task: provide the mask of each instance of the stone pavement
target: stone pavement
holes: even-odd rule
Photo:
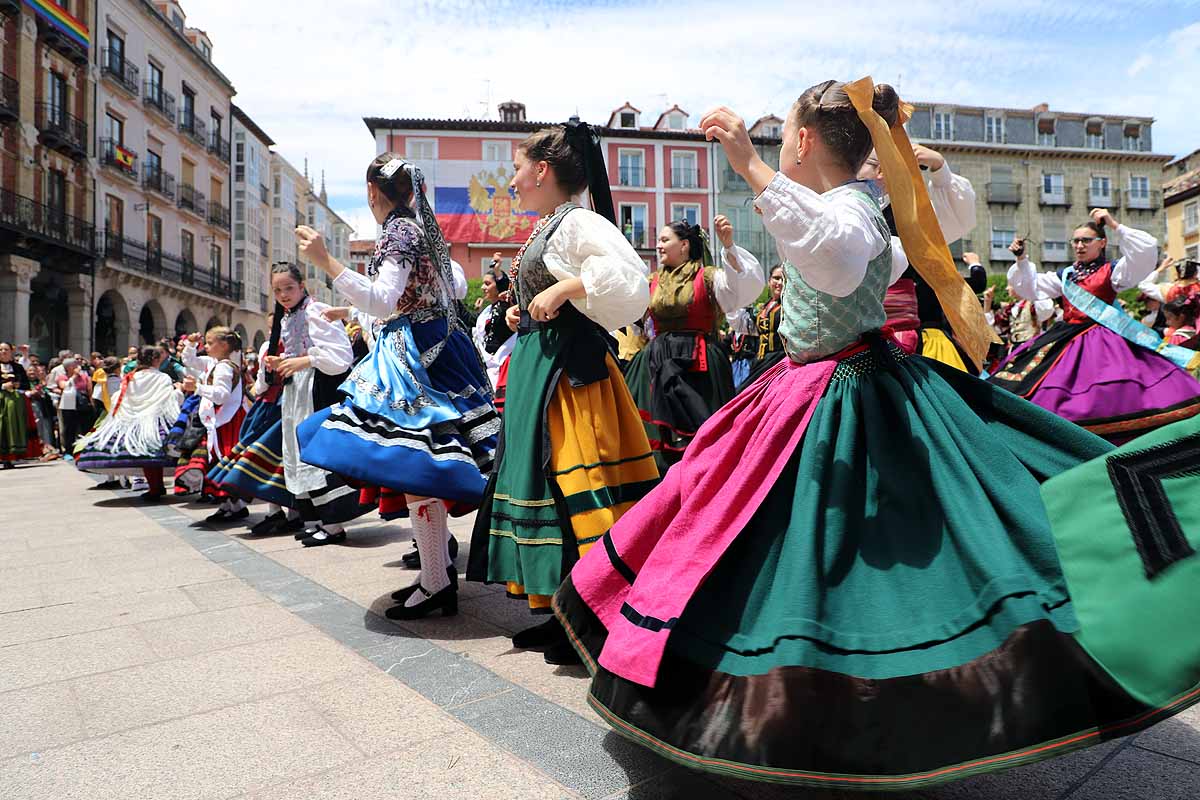
[[[143,507],[123,492],[106,492],[66,464],[51,464],[0,473],[0,799],[165,800],[177,798],[350,799],[456,797],[722,800],[865,797],[711,778],[676,767],[617,737],[586,707],[583,669],[549,667],[538,654],[512,650],[507,637],[531,621],[525,610],[494,587],[462,585],[459,616],[397,625],[380,616],[390,592],[416,579],[399,561],[410,542],[406,524],[370,520],[352,525],[347,546],[304,549],[290,537],[249,540],[240,528],[216,532],[195,523],[214,508],[177,503]],[[1200,711],[1196,709],[1141,734],[1038,765],[896,797],[944,800],[1031,798],[1088,800],[1200,798]],[[453,525],[465,556],[470,519]]]

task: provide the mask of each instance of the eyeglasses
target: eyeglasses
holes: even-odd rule
[[[1070,240],[1072,245],[1078,245],[1080,244],[1087,245],[1100,240],[1100,237],[1075,237]]]

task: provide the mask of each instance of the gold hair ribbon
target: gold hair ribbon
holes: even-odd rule
[[[887,123],[873,108],[874,84],[870,76],[848,84],[844,88],[861,120],[868,128],[883,174],[899,236],[911,264],[933,289],[959,343],[976,366],[983,364],[991,343],[1000,341],[988,324],[979,300],[957,271],[933,209],[914,153],[903,124],[911,114],[912,106],[902,103],[896,125],[889,130]]]

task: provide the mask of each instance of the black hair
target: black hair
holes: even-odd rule
[[[1183,317],[1187,322],[1195,323],[1200,309],[1200,294],[1191,294],[1178,297],[1162,305],[1162,312]]]
[[[1200,272],[1200,262],[1193,260],[1184,260],[1177,263],[1176,268],[1177,275],[1179,279],[1195,279]]]
[[[573,116],[567,123],[542,129],[530,135],[518,145],[518,149],[524,152],[527,158],[535,162],[546,161],[553,169],[558,186],[569,195],[576,195],[587,189],[595,212],[616,224],[616,215],[598,131]]]
[[[1076,227],[1079,229],[1087,229],[1093,232],[1098,238],[1107,240],[1107,235],[1105,231],[1105,226],[1090,219]]]
[[[139,348],[137,356],[138,368],[153,368],[156,359],[160,353],[158,346],[147,345]]]
[[[305,279],[303,274],[298,265],[287,262],[277,262],[272,265],[271,272],[272,277],[277,274],[289,274],[297,283],[302,285]]]
[[[824,143],[851,172],[857,172],[873,148],[870,132],[860,118],[844,88],[846,83],[828,80],[807,89],[796,101],[792,109],[800,126],[813,128]],[[899,116],[899,97],[889,84],[877,84],[874,88],[872,107],[890,127],[895,125]]]
[[[702,228],[698,225],[692,225],[686,220],[671,221],[666,225],[679,239],[688,242],[688,260],[702,260],[704,251],[704,244],[702,236]]]
[[[397,169],[390,177],[383,176],[383,168],[393,160],[403,160],[401,156],[392,152],[386,152],[376,157],[367,168],[365,181],[375,185],[392,204],[399,213],[411,217],[416,215],[412,208],[413,190],[412,179],[404,168]]]

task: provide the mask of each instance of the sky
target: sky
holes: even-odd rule
[[[671,2],[545,0],[482,2],[455,0],[183,0],[189,25],[206,30],[214,43],[213,60],[237,87],[236,102],[277,142],[276,149],[300,169],[307,157],[311,175],[325,173],[331,206],[365,238],[374,237],[374,223],[366,206],[363,174],[376,149],[362,117],[496,118],[495,104],[511,99],[526,103],[530,120],[556,122],[577,113],[586,121],[604,124],[612,110],[628,101],[643,111],[643,124],[652,124],[658,113],[676,103],[689,112],[694,126],[707,108],[725,104],[751,121],[767,113],[783,114],[805,88],[826,79],[852,80],[865,75],[894,85],[906,99],[1025,109],[1046,101],[1054,110],[1154,117],[1153,150],[1179,156],[1200,148],[1200,0],[1008,0],[1002,3],[875,0],[847,3],[675,0]]]

